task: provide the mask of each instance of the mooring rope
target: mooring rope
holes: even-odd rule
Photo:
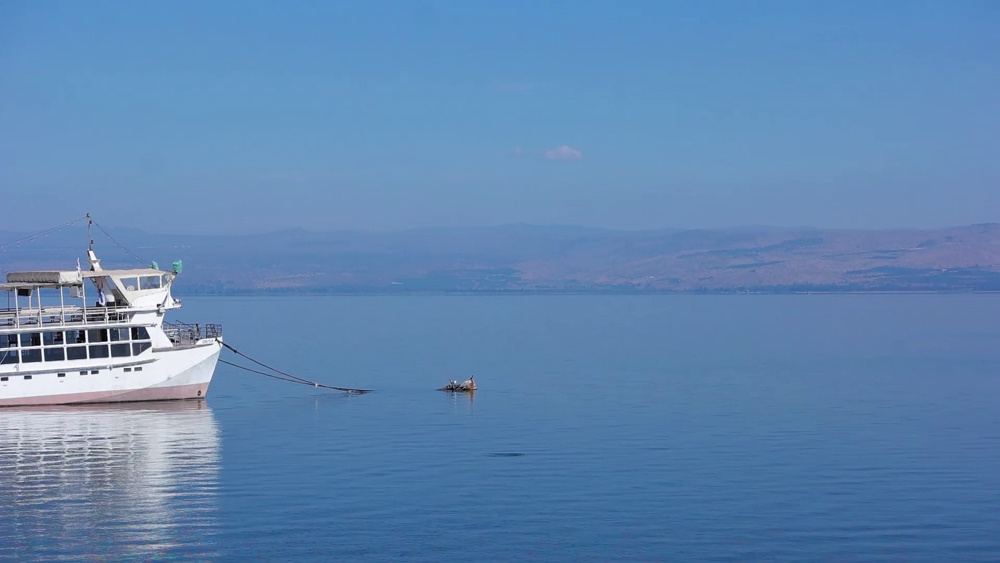
[[[305,379],[283,371],[263,363],[239,351],[229,344],[222,342],[221,344],[232,352],[245,359],[280,375],[275,375],[223,360],[218,360],[222,363],[253,373],[284,381],[355,394],[362,394],[372,392],[372,390],[366,389],[349,388],[326,385],[321,383]]]

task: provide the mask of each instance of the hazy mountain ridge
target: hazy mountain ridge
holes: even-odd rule
[[[941,229],[862,231],[752,227],[710,230],[620,231],[574,227],[505,226],[501,227],[426,229],[387,233],[283,231],[269,234],[232,236],[162,235],[124,229],[109,232],[142,259],[157,260],[166,269],[173,260],[184,259],[184,272],[176,283],[179,294],[287,292],[543,291],[642,292],[941,291],[1000,291],[1000,224],[985,224]],[[7,249],[0,253],[0,271],[47,268],[71,269],[87,244],[83,229],[71,228]],[[106,266],[135,266],[136,262],[97,231],[93,236]],[[0,232],[0,241],[14,240],[24,235]]]

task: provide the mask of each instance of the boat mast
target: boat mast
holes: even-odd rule
[[[94,223],[91,216],[88,212],[86,216],[88,223],[87,227],[88,229],[88,248],[87,255],[90,266],[90,271],[99,271],[102,269],[99,264],[99,260],[96,255],[93,249],[94,240],[92,238],[91,228]]]

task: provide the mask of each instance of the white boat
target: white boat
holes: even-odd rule
[[[192,325],[164,322],[167,312],[181,307],[181,301],[171,296],[171,285],[180,269],[169,272],[153,269],[103,270],[92,248],[87,250],[90,270],[59,271],[9,272],[0,287],[7,295],[6,309],[0,302],[0,406],[12,406],[193,399],[205,398],[223,345],[221,325]]]

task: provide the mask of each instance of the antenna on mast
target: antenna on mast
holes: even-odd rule
[[[94,242],[92,238],[91,231],[93,221],[91,216],[88,212],[85,216],[88,222],[87,226],[88,230],[88,236],[87,234],[88,242],[88,251],[92,251]]]

